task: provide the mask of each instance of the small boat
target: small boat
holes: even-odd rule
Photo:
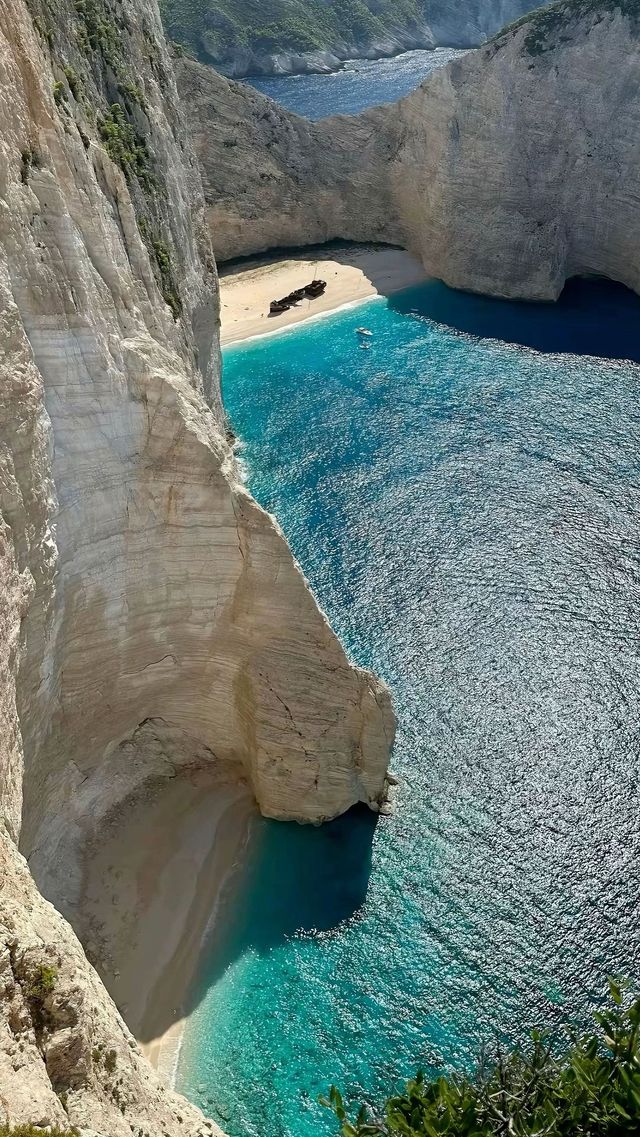
[[[369,337],[373,337],[373,333],[369,329],[363,328],[357,328],[356,333],[362,336]]]

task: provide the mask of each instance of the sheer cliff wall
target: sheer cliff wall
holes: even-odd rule
[[[173,776],[181,766],[204,766],[250,785],[263,812],[273,816],[319,822],[362,800],[376,809],[383,797],[394,722],[387,691],[371,674],[352,667],[318,607],[277,526],[240,485],[219,407],[218,292],[199,176],[188,142],[156,6],[142,1],[0,0],[0,857],[0,1121],[72,1124],[111,1136],[199,1131],[201,1115],[158,1085],[66,922],[38,892],[74,921],[82,886],[84,845],[99,835],[101,822],[144,785]],[[50,991],[41,988],[48,967],[56,974]],[[116,1074],[103,1060],[113,1049]]]
[[[309,244],[339,238],[398,243],[420,256],[428,273],[460,288],[515,298],[555,299],[570,276],[598,273],[640,290],[640,217],[637,195],[640,173],[640,36],[636,0],[610,4],[587,0],[571,0],[530,16],[482,48],[430,76],[416,92],[398,103],[352,118],[338,117],[314,124],[289,114],[251,90],[227,81],[198,64],[182,61],[177,72],[202,168],[209,225],[216,253],[223,259],[293,244]]]

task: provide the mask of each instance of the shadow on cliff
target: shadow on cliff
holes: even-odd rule
[[[264,954],[294,936],[329,936],[359,913],[365,902],[371,870],[373,838],[378,817],[365,807],[356,806],[346,815],[319,827],[257,819],[254,823],[245,869],[231,885],[218,913],[216,927],[201,957],[197,975],[187,995],[183,1011],[189,1015],[234,961],[248,952]],[[154,1016],[153,1036],[168,1029],[181,1015],[167,1009],[165,1022]]]
[[[557,303],[531,303],[507,301],[454,290],[435,279],[390,297],[389,303],[393,310],[430,319],[464,333],[482,338],[492,338],[528,347],[547,353],[569,353],[640,362],[640,297],[622,285],[608,280],[576,278],[568,281]]]
[[[336,240],[318,245],[283,247],[270,250],[262,254],[236,258],[220,263],[219,270],[221,279],[228,275],[236,275],[245,270],[252,271],[257,267],[279,264],[283,261],[299,261],[303,267],[308,262],[315,262],[318,275],[326,278],[331,287],[331,271],[323,268],[325,262],[334,261],[343,266],[358,268],[371,283],[379,294],[385,296],[392,295],[398,286],[396,274],[389,264],[380,258],[380,252],[400,254],[401,260],[399,270],[405,277],[409,266],[413,261],[413,275],[416,282],[423,278],[424,271],[419,261],[399,246],[383,243]],[[301,267],[300,285],[307,281],[308,269]]]

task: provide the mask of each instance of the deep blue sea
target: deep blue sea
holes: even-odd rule
[[[205,955],[182,1051],[178,1087],[219,1121],[232,1137],[314,1137],[336,1130],[315,1099],[335,1081],[351,1100],[379,1101],[420,1065],[432,1072],[472,1065],[484,1041],[523,1039],[531,1027],[583,1021],[602,997],[608,973],[638,977],[640,670],[640,301],[615,285],[574,283],[556,306],[517,305],[459,294],[434,283],[224,353],[224,399],[255,496],[276,514],[315,591],[354,660],[376,669],[390,684],[400,724],[393,766],[401,781],[395,816],[378,820],[361,809],[321,829],[257,822],[247,870],[225,935]],[[364,324],[375,334],[363,350],[355,329]]]
[[[376,61],[358,60],[348,61],[341,71],[327,75],[302,75],[281,77],[251,78],[246,81],[291,111],[313,120],[336,114],[355,114],[371,106],[392,102],[410,93],[432,72],[465,52],[449,48],[439,48],[431,51],[421,50],[411,51],[395,57]]]

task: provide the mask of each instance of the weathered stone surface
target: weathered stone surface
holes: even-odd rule
[[[68,924],[38,891],[27,866],[11,840],[0,835],[0,1119],[18,1124],[57,1125],[65,1129],[72,1125],[109,1137],[131,1137],[141,1131],[180,1137],[206,1137],[220,1132],[199,1111],[161,1085],[123,1022]],[[43,1001],[33,997],[42,968],[49,969],[52,989]]]
[[[640,32],[632,4],[595,6],[588,0],[570,0],[511,29],[479,51],[459,59],[428,78],[419,90],[400,102],[353,118],[339,117],[312,124],[186,60],[178,73],[203,171],[208,218],[215,250],[221,259],[293,244],[311,244],[337,238],[397,242],[420,256],[428,272],[459,288],[516,298],[554,299],[573,274],[602,274],[640,291],[640,218],[636,190],[640,173]]]
[[[542,13],[474,55],[455,62],[395,109],[402,144],[390,173],[408,247],[420,254],[428,271],[454,286],[514,298],[555,299],[570,276],[602,274],[640,291],[640,216],[635,189],[640,175],[640,32],[630,5],[602,7],[576,0],[548,13]]]
[[[198,170],[189,146],[155,4],[100,0],[106,34],[92,47],[69,0],[0,0],[0,830],[0,982],[0,1120],[72,1123],[105,1135],[196,1133],[202,1123],[197,1112],[165,1094],[144,1062],[69,927],[41,897],[13,843],[19,841],[37,885],[64,915],[78,922],[85,847],[120,803],[174,767],[220,764],[228,777],[248,780],[264,813],[318,822],[362,800],[375,808],[382,802],[394,722],[387,691],[372,675],[351,666],[308,588],[275,521],[256,505],[241,484],[220,411],[217,276],[206,229]],[[31,969],[50,960],[59,974],[45,1029],[37,1028],[23,997]],[[91,1054],[97,1045],[117,1052],[115,1079]]]
[[[208,67],[185,59],[176,60],[176,72],[181,95],[188,114],[194,147],[200,161],[210,233],[216,257],[222,260],[275,248],[321,243],[338,238],[367,241],[375,238],[401,243],[405,234],[397,215],[388,172],[399,146],[399,137],[385,107],[354,117],[341,116],[313,123],[290,113],[249,86],[227,80]]]

